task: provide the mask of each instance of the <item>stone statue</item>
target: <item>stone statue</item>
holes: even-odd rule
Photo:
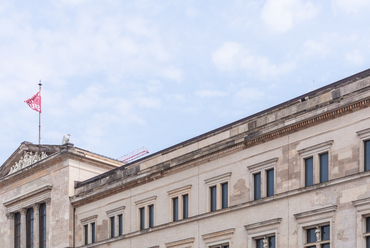
[[[63,145],[69,142],[70,140],[70,136],[72,135],[68,134],[65,136],[64,135],[62,141],[62,145]]]
[[[321,240],[321,228],[318,226],[317,226],[315,231],[316,237],[317,242],[320,242]]]
[[[38,161],[47,157],[47,154],[44,152],[40,152],[42,153],[35,152],[34,154],[31,152],[26,152],[25,150],[24,155],[25,156],[21,156],[20,160],[13,165],[10,169],[9,174],[11,174],[17,171],[27,167],[32,164],[37,162]]]
[[[268,248],[268,240],[266,236],[265,236],[263,240],[263,248]]]

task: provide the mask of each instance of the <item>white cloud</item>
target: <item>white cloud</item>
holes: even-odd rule
[[[262,91],[256,88],[243,88],[239,90],[238,91],[238,92],[234,94],[234,97],[237,103],[241,103],[245,104],[258,100],[264,99],[265,93]]]
[[[164,78],[175,81],[180,82],[183,80],[183,74],[182,70],[173,66],[171,66],[169,67],[164,69],[161,74]]]
[[[361,54],[359,50],[354,50],[354,51],[346,53],[345,57],[346,61],[350,63],[350,64],[357,65],[361,65],[365,60],[364,56]]]
[[[310,39],[303,43],[304,50],[304,54],[307,56],[312,56],[316,57],[319,56],[322,58],[326,57],[328,55],[332,52],[333,48],[333,44],[339,43],[335,41],[342,40],[344,39],[339,38],[337,34],[333,33],[331,34],[324,34],[323,36],[316,40]]]
[[[159,108],[161,105],[161,100],[159,99],[147,97],[141,97],[137,99],[137,100],[140,105],[141,106],[147,108]]]
[[[147,85],[146,87],[149,92],[157,92],[162,89],[163,85],[162,84],[159,80],[150,80]]]
[[[265,24],[274,30],[281,32],[285,32],[291,29],[296,25],[301,22],[311,19],[316,16],[320,9],[310,1],[294,0],[268,0],[262,9],[261,18]]]
[[[332,7],[334,11],[349,13],[351,13],[355,14],[370,7],[370,1],[368,0],[332,0]]]
[[[228,95],[228,92],[216,90],[199,90],[195,92],[195,96],[196,95],[203,98],[210,97],[223,97]]]
[[[226,42],[214,52],[212,56],[212,60],[218,69],[225,71],[245,70],[251,73],[255,73],[262,77],[268,77],[280,75],[288,72],[292,70],[295,66],[293,62],[287,63],[283,63],[279,65],[276,65],[270,62],[270,60],[266,57],[252,54],[240,44],[236,42]]]

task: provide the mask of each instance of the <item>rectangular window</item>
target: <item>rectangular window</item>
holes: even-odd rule
[[[172,199],[173,204],[172,208],[173,206],[173,221],[178,221],[178,197]]]
[[[115,217],[113,216],[114,217],[110,217],[110,238],[114,238],[115,236]]]
[[[261,198],[261,173],[257,173],[259,174],[254,174],[254,200],[257,200]]]
[[[15,232],[14,234],[15,241],[14,239],[15,248],[20,248],[21,246],[21,217],[20,213],[15,213],[14,220],[14,224],[15,224],[14,228]]]
[[[227,208],[228,206],[228,183],[223,183],[225,184],[221,184],[222,190],[222,208]]]
[[[140,215],[140,230],[144,230],[145,228],[145,208],[143,207],[139,209]]]
[[[310,158],[305,159],[305,186],[307,187],[313,185],[313,159],[312,157]]]
[[[148,206],[149,212],[149,228],[155,227],[154,226],[154,205],[150,205]]]
[[[210,187],[210,211],[213,212],[211,211],[216,211],[217,207],[217,196],[216,192],[217,194],[216,186],[212,186],[214,187]]]
[[[322,245],[318,247],[325,248],[330,247],[330,226],[328,225],[324,226],[320,226],[315,228],[311,228],[306,230],[307,234],[307,244],[316,243],[318,243]],[[306,246],[309,248],[314,247],[312,248],[316,248],[316,245],[314,244],[311,246]],[[317,237],[318,235],[321,239],[322,240],[318,240]],[[323,245],[324,240],[325,241],[328,241],[328,243],[325,242]]]
[[[123,216],[121,213],[119,216],[118,214],[118,218],[119,226],[118,224],[119,230],[119,234],[117,235],[122,236],[123,234]]]
[[[365,166],[364,170],[366,171],[370,170],[370,140],[366,141],[365,142],[364,146],[365,150],[365,153],[364,151],[365,159],[364,157],[365,161],[364,166]]]
[[[39,212],[39,240],[40,248],[46,248],[46,204],[44,203],[40,205]]]
[[[367,217],[366,220],[366,233],[370,233],[370,217]],[[370,236],[366,236],[366,248],[370,248]]]
[[[266,193],[267,197],[275,195],[274,194],[274,169],[271,169],[266,171],[266,177],[267,177],[266,179],[267,183],[266,188],[267,192]]]
[[[27,211],[26,216],[26,247],[29,248],[33,248],[33,243],[34,223],[34,212],[33,208],[29,208]]]
[[[275,236],[270,236],[272,237],[268,237],[259,239],[256,240],[256,248],[264,248],[265,246],[264,247],[264,242],[266,242],[268,248],[275,248]]]
[[[320,183],[325,182],[327,182],[329,178],[328,179],[329,175],[328,160],[328,153],[324,153],[319,156],[320,158]]]
[[[92,234],[91,232],[92,239],[92,243],[95,243],[96,242],[95,231],[95,223],[91,223],[91,230]]]
[[[85,245],[89,244],[88,243],[88,225],[84,225],[85,240]]]
[[[183,219],[187,219],[189,217],[188,202],[189,198],[188,200],[188,194],[182,196],[183,202]]]

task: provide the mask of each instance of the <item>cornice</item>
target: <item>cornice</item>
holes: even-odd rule
[[[183,245],[188,245],[186,244],[192,245],[190,244],[194,243],[195,238],[193,237],[191,238],[189,238],[176,241],[165,243],[166,247],[167,248],[175,248],[176,246]]]
[[[247,166],[247,168],[251,171],[259,170],[259,169],[272,166],[276,165],[277,161],[278,161],[278,157],[277,157],[261,162]]]
[[[81,221],[80,221],[82,225],[88,224],[94,222],[96,222],[98,215],[95,215],[91,216],[81,219]]]
[[[28,198],[41,193],[45,191],[51,191],[53,187],[54,186],[50,184],[46,184],[46,185],[40,187],[35,190],[31,191],[13,198],[12,198],[8,200],[3,202],[3,205],[6,207],[8,207],[13,204],[17,202],[18,202],[23,199]]]
[[[298,219],[304,218],[307,217],[315,216],[326,213],[335,212],[337,208],[337,205],[333,205],[333,206],[326,207],[318,209],[308,211],[300,213],[294,214],[295,218]]]
[[[280,224],[280,223],[282,219],[283,218],[276,218],[274,219],[268,220],[247,225],[244,226],[246,230],[250,230],[252,229],[259,228],[263,227],[268,226],[279,224]]]

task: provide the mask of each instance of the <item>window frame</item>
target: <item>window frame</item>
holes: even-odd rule
[[[122,215],[122,236],[124,232],[124,219],[125,215],[124,214],[125,206],[121,206],[107,211],[106,212],[109,222],[108,231],[108,238],[113,238],[121,236],[119,232],[120,232],[119,227],[119,215]],[[112,237],[111,224],[111,218],[114,218],[114,237]]]
[[[370,197],[361,199],[357,200],[351,202],[356,208],[357,230],[357,234],[363,234],[361,235],[356,235],[357,237],[356,244],[358,245],[355,247],[359,248],[366,247],[366,237],[370,237],[370,232],[366,232],[366,218],[370,218]]]
[[[248,247],[255,248],[257,247],[256,242],[259,239],[266,237],[270,237],[274,236],[275,238],[275,247],[277,247],[278,241],[278,229],[280,224],[282,220],[282,218],[275,218],[268,220],[254,223],[246,225],[243,227],[246,229],[248,237],[247,238]]]
[[[250,198],[252,201],[262,199],[262,198],[274,196],[276,193],[276,166],[278,159],[278,157],[277,157],[257,163],[252,164],[247,166],[247,168],[250,174]],[[273,174],[274,176],[274,181],[273,186],[274,190],[274,194],[270,196],[267,196],[267,171],[269,171],[270,170],[274,170]],[[260,197],[259,199],[255,199],[255,176],[256,174],[260,174]]]
[[[170,215],[170,222],[174,221],[173,215],[174,211],[173,207],[173,200],[174,198],[178,198],[178,221],[184,219],[184,205],[183,196],[188,195],[188,207],[187,205],[188,213],[188,218],[191,216],[190,211],[191,191],[192,185],[187,185],[182,187],[171,190],[167,192],[168,194],[170,205],[169,203]]]
[[[94,233],[95,238],[95,240],[97,236],[96,235],[97,219],[98,215],[94,215],[81,219],[81,221],[80,221],[84,231],[83,232],[83,239],[81,240],[85,241],[82,243],[85,243],[86,238],[85,235],[86,235],[85,230],[85,226],[87,226],[88,230],[88,244],[91,244],[92,242],[92,228],[91,223],[95,223],[95,235]]]
[[[227,208],[230,207],[230,181],[232,173],[228,172],[205,180],[205,183],[207,187],[207,205],[206,203],[207,208],[207,212],[211,212],[211,190],[209,190],[213,187],[216,187],[216,210],[213,211],[216,211],[222,209],[222,184],[228,183],[228,194],[227,198],[228,206]]]
[[[146,198],[135,202],[136,206],[137,220],[137,229],[138,231],[147,229],[155,227],[156,223],[156,200],[157,196],[151,196],[153,197]],[[143,208],[144,208],[144,214],[145,228],[143,229],[140,228],[140,209]],[[151,227],[149,227],[149,206],[150,206],[153,205],[153,226]]]
[[[320,161],[320,155],[327,153],[328,153],[328,178],[327,182],[331,180],[331,170],[330,166],[331,162],[331,147],[333,143],[333,140],[328,140],[330,141],[323,142],[312,146],[306,147],[302,149],[298,149],[297,151],[301,157],[300,161],[301,165],[301,187],[309,187],[313,185],[321,183],[326,183],[324,182],[320,182],[320,170],[321,166]],[[311,157],[313,160],[313,184],[308,186],[306,186],[306,159],[310,159]]]
[[[202,237],[205,243],[207,248],[212,248],[221,247],[227,245],[231,248],[233,247],[232,239],[235,231],[235,228],[231,228],[229,229],[223,230],[215,232],[202,235]]]
[[[370,128],[368,128],[356,132],[359,138],[359,142],[360,160],[359,172],[365,172],[365,143],[366,141],[370,141]]]

